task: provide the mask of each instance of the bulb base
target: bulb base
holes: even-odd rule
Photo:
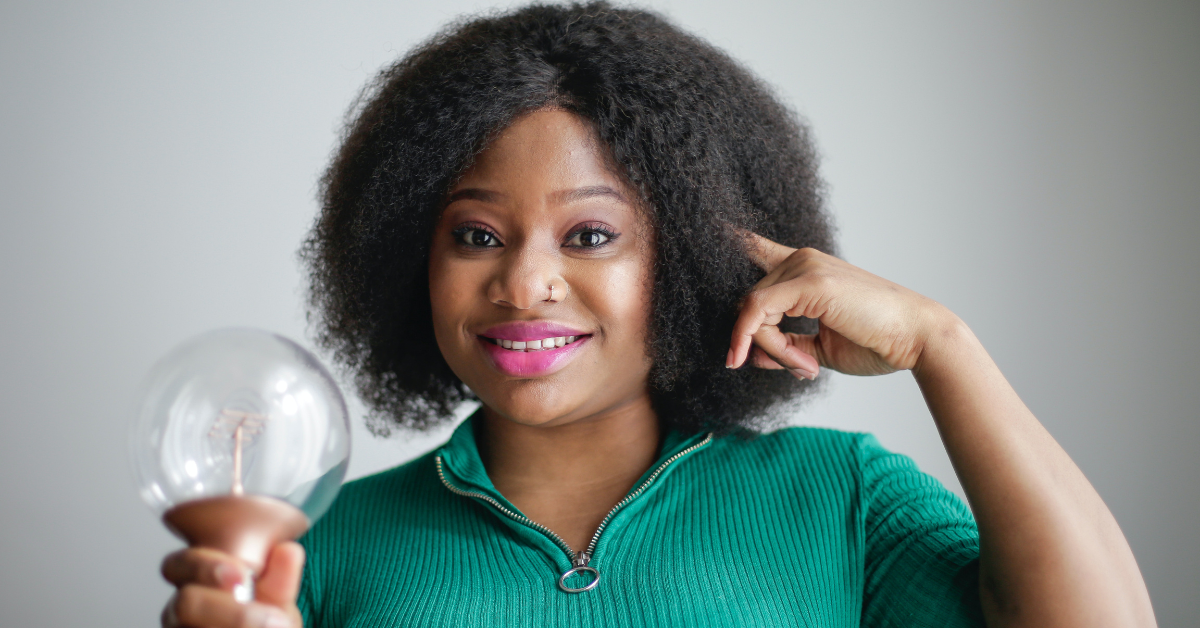
[[[218,550],[237,557],[257,575],[261,572],[270,549],[280,542],[297,539],[306,532],[310,524],[308,518],[297,508],[281,500],[264,496],[229,495],[199,499],[180,504],[164,512],[163,520],[168,529],[194,547],[205,547]]]

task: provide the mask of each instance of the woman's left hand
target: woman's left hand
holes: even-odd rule
[[[821,365],[852,375],[881,375],[916,366],[929,338],[954,317],[939,303],[832,256],[810,248],[794,249],[749,233],[752,257],[768,273],[745,298],[734,330],[726,367],[738,368],[749,359],[756,368],[787,369],[800,378],[814,379]],[[781,332],[778,325],[785,315],[819,319],[819,332],[813,336]]]

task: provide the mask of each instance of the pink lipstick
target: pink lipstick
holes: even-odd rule
[[[546,321],[516,321],[491,327],[478,336],[479,340],[495,366],[502,372],[510,376],[529,378],[547,375],[565,366],[591,338],[590,334],[568,326]]]

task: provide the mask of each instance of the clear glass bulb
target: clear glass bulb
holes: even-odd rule
[[[131,450],[135,475],[142,498],[172,530],[193,545],[213,547],[237,555],[255,572],[260,570],[267,551],[275,543],[299,536],[328,509],[342,484],[350,452],[350,432],[345,402],[334,380],[314,355],[282,336],[255,329],[237,328],[212,331],[191,339],[171,351],[154,366],[145,381],[131,430]]]

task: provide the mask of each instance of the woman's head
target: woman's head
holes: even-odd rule
[[[745,253],[741,232],[754,231],[790,246],[832,250],[830,231],[822,206],[816,160],[804,130],[761,84],[721,52],[678,30],[653,14],[592,4],[527,8],[501,16],[470,21],[451,28],[385,71],[357,107],[343,144],[323,181],[321,214],[303,253],[313,275],[312,302],[322,344],[355,373],[358,390],[373,409],[373,426],[381,432],[394,425],[424,427],[448,416],[456,404],[473,396],[461,378],[478,378],[449,346],[444,357],[439,343],[447,340],[445,320],[432,320],[444,298],[460,296],[455,286],[476,286],[480,300],[511,309],[510,320],[538,319],[528,308],[538,284],[546,278],[546,308],[558,307],[548,288],[560,285],[565,299],[582,298],[593,287],[569,285],[561,269],[533,277],[511,268],[506,280],[477,278],[462,265],[440,265],[451,237],[487,239],[456,221],[457,212],[483,211],[477,192],[454,196],[455,192],[481,185],[477,179],[498,156],[484,152],[540,116],[592,141],[607,184],[612,191],[573,199],[629,219],[612,245],[640,264],[638,312],[604,314],[625,321],[623,339],[640,324],[644,366],[639,374],[664,424],[682,429],[725,428],[750,422],[803,390],[806,384],[782,372],[723,369],[738,301],[761,275]],[[597,355],[589,388],[602,395],[615,364]],[[497,322],[502,316],[468,318],[459,312],[459,330]],[[534,193],[518,176],[510,182],[511,193]],[[597,252],[569,249],[558,265],[573,263],[567,254],[600,256]],[[592,320],[561,321],[587,326],[605,324],[594,311]],[[595,230],[585,235],[592,243],[608,236]],[[522,210],[509,212],[509,221],[527,219]],[[459,234],[439,241],[446,228]]]
[[[647,336],[652,298],[653,242],[647,214],[637,205],[637,194],[609,162],[607,152],[586,120],[562,109],[541,109],[521,116],[492,140],[452,188],[430,241],[429,290],[434,333],[442,355],[453,371],[494,413],[528,425],[557,425],[626,410],[649,411]]]

